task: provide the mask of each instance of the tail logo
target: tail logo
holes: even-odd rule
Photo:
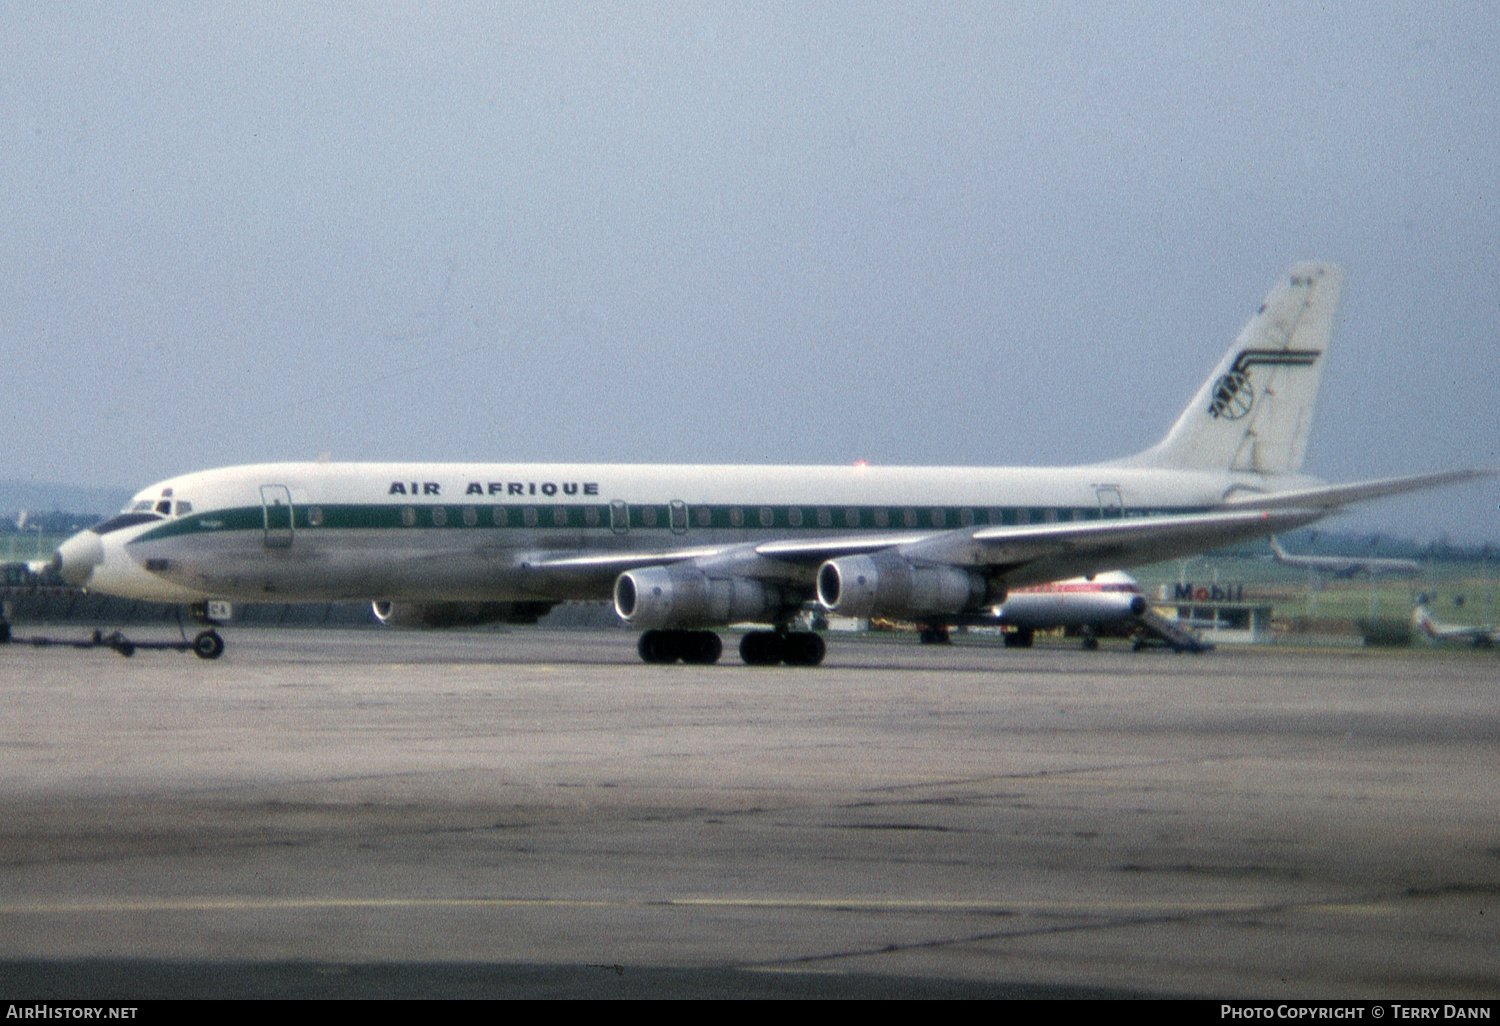
[[[1238,354],[1229,372],[1220,377],[1212,389],[1212,401],[1207,412],[1213,419],[1237,420],[1247,415],[1254,407],[1256,393],[1250,378],[1250,368],[1258,364],[1289,367],[1312,366],[1321,354],[1321,350],[1290,350],[1245,349]]]

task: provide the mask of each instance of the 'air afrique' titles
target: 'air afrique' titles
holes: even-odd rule
[[[464,494],[468,496],[484,496],[523,497],[540,495],[546,497],[583,495],[596,497],[599,493],[599,485],[594,482],[475,482],[467,483]],[[442,491],[440,482],[409,482],[395,481],[390,484],[387,495],[442,497]]]

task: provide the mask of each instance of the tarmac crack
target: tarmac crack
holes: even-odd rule
[[[890,943],[877,947],[818,953],[744,964],[741,968],[764,968],[780,966],[798,966],[924,950],[935,950],[989,942],[1089,932],[1103,932],[1163,925],[1246,919],[1252,921],[1294,911],[1354,906],[1467,893],[1500,894],[1500,885],[1480,884],[1453,884],[1427,888],[1414,888],[1374,895],[1351,895],[1340,898],[1279,902],[1230,908],[1189,910],[1145,915],[1118,916],[1082,922],[1053,923],[974,933],[963,936]],[[1016,915],[1013,911],[995,910],[997,914]]]

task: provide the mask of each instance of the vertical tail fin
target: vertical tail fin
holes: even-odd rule
[[[1161,443],[1119,464],[1180,469],[1244,471],[1272,475],[1300,473],[1343,280],[1343,270],[1331,264],[1303,263],[1292,266],[1280,279]]]

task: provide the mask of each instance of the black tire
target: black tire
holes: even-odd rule
[[[787,665],[808,667],[820,665],[826,653],[826,646],[821,636],[810,632],[798,632],[787,635],[783,640],[783,658]]]
[[[1002,635],[1004,647],[1013,648],[1031,648],[1034,641],[1034,633],[1030,630],[1018,630],[1011,632],[1007,632]]]
[[[655,665],[662,665],[676,662],[679,656],[676,633],[662,630],[648,630],[643,633],[638,642],[638,652],[643,662]]]
[[[711,665],[717,663],[722,653],[722,642],[716,632],[706,631],[698,631],[684,632],[680,649],[683,662],[694,665]]]
[[[215,630],[206,630],[199,633],[193,641],[193,651],[200,659],[209,660],[216,660],[224,653],[225,644],[221,636]]]
[[[771,631],[750,631],[742,637],[739,647],[741,658],[746,665],[755,666],[771,666],[779,664],[783,657],[781,636]]]

